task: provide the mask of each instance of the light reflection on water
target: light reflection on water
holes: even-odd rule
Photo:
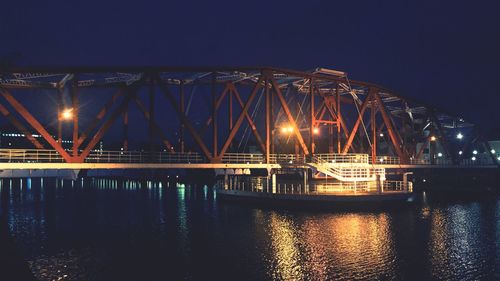
[[[171,279],[292,280],[445,280],[499,279],[500,266],[500,200],[496,199],[438,204],[429,201],[426,194],[414,207],[395,211],[353,212],[324,211],[318,212],[263,208],[217,201],[214,190],[206,186],[185,187],[167,182],[106,179],[95,179],[75,182],[32,179],[21,181],[4,179],[0,184],[0,212],[7,214],[9,228],[35,276],[41,280],[110,280],[118,276],[120,280],[140,280],[141,274],[161,280]]]

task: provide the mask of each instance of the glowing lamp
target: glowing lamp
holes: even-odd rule
[[[60,119],[65,120],[69,120],[73,119],[73,109],[71,108],[67,108],[69,109],[65,109],[61,112]]]

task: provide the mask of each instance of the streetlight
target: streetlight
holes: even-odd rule
[[[294,129],[293,127],[289,125],[284,125],[286,126],[282,126],[280,130],[282,134],[288,134],[293,133]]]
[[[463,139],[463,134],[462,134],[459,132],[456,136],[456,138],[460,140]]]
[[[62,120],[69,120],[73,119],[73,108],[66,108],[68,109],[64,109],[61,113],[59,118]]]

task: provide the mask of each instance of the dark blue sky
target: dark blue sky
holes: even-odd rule
[[[19,65],[72,65],[225,65],[229,66],[260,65],[283,67],[305,70],[320,66],[347,71],[352,79],[365,80],[381,84],[400,93],[438,106],[452,112],[460,113],[466,118],[487,128],[494,128],[500,120],[497,110],[500,106],[500,87],[497,83],[500,70],[500,1],[467,2],[447,1],[383,1],[218,1],[145,1],[31,1],[4,1],[0,10],[0,57]]]

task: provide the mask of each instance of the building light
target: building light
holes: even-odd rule
[[[462,153],[464,152],[460,150],[458,153],[460,155],[464,154]]]
[[[471,159],[472,161],[476,161],[476,157],[474,155]]]
[[[437,155],[438,157],[442,157],[443,155],[440,151]]]
[[[472,154],[473,153],[475,155],[479,154],[478,153],[478,151],[477,150],[473,150]]]
[[[435,136],[431,136],[430,139],[430,141],[436,141],[437,138]]]
[[[493,154],[497,153],[496,152],[495,149],[491,149],[490,153],[491,152]]]
[[[459,132],[456,136],[456,138],[460,140],[463,139],[463,134],[462,134]]]

